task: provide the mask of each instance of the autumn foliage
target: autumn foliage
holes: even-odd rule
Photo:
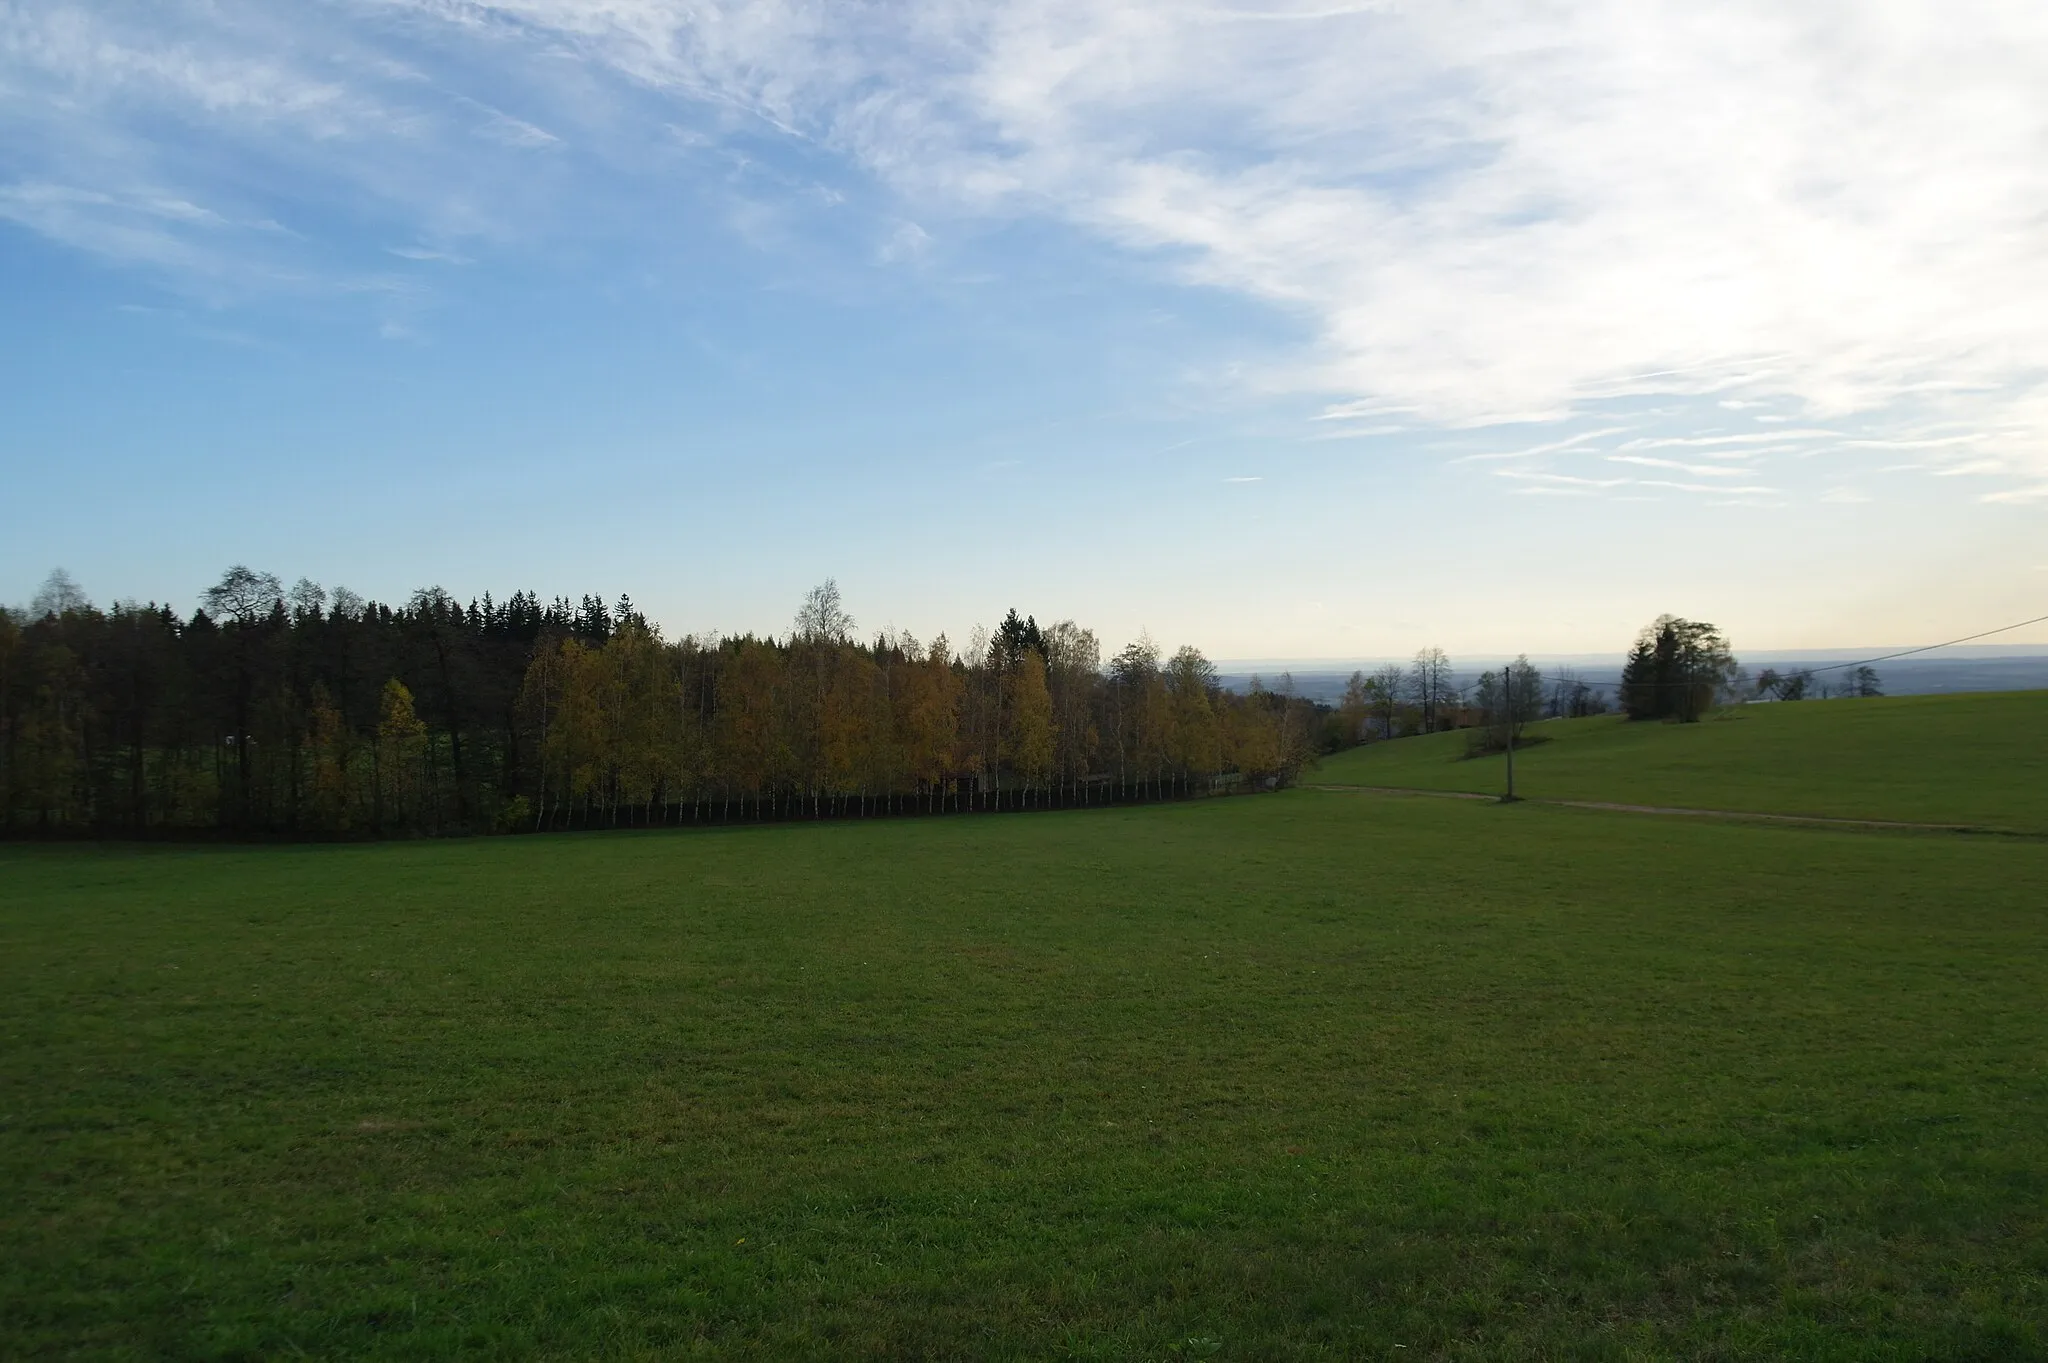
[[[0,809],[14,834],[223,830],[246,835],[360,837],[1056,807],[1265,789],[1288,783],[1310,755],[1312,706],[1271,692],[1229,693],[1194,648],[1166,657],[1144,640],[1104,663],[1094,634],[1067,621],[1044,627],[1015,613],[962,646],[895,633],[858,640],[831,584],[814,591],[787,635],[665,638],[626,600],[541,603],[530,594],[462,606],[432,589],[396,609],[235,569],[189,619],[155,606],[99,610],[77,598],[38,613],[0,613]]]

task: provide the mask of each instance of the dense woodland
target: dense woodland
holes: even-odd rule
[[[461,604],[430,587],[396,608],[234,567],[187,619],[160,605],[97,607],[59,570],[27,610],[0,610],[0,833],[54,835],[218,832],[236,836],[377,837],[1058,807],[1274,789],[1291,783],[1319,752],[1410,734],[1466,729],[1471,756],[1500,751],[1539,719],[1604,713],[1612,698],[1631,719],[1691,721],[1725,700],[1879,693],[1868,666],[1833,684],[1805,672],[1747,678],[1715,627],[1665,615],[1643,630],[1616,684],[1544,675],[1523,659],[1460,684],[1441,649],[1353,678],[1334,707],[1299,699],[1288,680],[1231,691],[1194,647],[1166,656],[1147,638],[1104,660],[1095,634],[1066,620],[1046,627],[1012,610],[994,631],[977,630],[964,647],[891,633],[860,641],[831,581],[808,593],[787,635],[664,639],[627,598],[541,601],[531,592]]]
[[[59,572],[27,611],[0,612],[0,803],[7,832],[43,834],[219,831],[240,836],[371,837],[1042,807],[1276,788],[1294,779],[1329,727],[1319,708],[1279,690],[1224,691],[1208,661],[1192,647],[1167,656],[1143,640],[1104,660],[1094,634],[1066,620],[1044,628],[1015,612],[962,647],[893,633],[860,641],[832,583],[811,592],[786,636],[665,639],[626,598],[541,601],[531,592],[461,604],[434,588],[393,607],[235,567],[187,618],[154,604],[96,608]]]

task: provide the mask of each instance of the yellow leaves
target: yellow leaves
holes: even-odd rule
[[[354,743],[343,714],[335,707],[325,687],[316,683],[312,691],[310,711],[312,779],[308,814],[314,827],[323,832],[346,832],[355,822],[355,799],[350,778],[350,756]]]
[[[416,714],[412,692],[395,677],[386,682],[381,695],[378,733],[380,740],[388,743],[401,744],[424,739],[426,727]]]
[[[395,678],[387,681],[380,696],[376,746],[377,780],[382,814],[387,820],[394,817],[402,824],[414,821],[428,786],[424,764],[427,726],[417,716],[411,691]]]
[[[570,637],[537,652],[526,673],[521,704],[540,730],[543,776],[548,785],[579,797],[600,796],[612,802],[644,803],[685,764],[685,719],[675,654],[639,623],[628,621],[596,648]]]
[[[1043,662],[1035,649],[1025,649],[1016,668],[1005,678],[1009,716],[1003,755],[1029,784],[1044,784],[1051,777],[1057,735],[1052,699]]]

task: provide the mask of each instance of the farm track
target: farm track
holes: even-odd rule
[[[1957,834],[2048,841],[2048,834],[1975,825],[1809,815],[1537,797],[1518,797],[1517,802],[1612,812],[1691,817],[1897,832]],[[1501,797],[1490,793],[1390,786],[1320,783],[1310,783],[1306,788],[1328,792],[1430,797],[1498,803]]]

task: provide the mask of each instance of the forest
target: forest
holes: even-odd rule
[[[1289,784],[1313,755],[1325,715],[1285,687],[1228,692],[1197,648],[1167,654],[1144,638],[1105,660],[1095,634],[1067,620],[1044,626],[1014,611],[961,646],[895,632],[860,639],[832,581],[810,591],[786,635],[665,638],[626,597],[541,600],[529,591],[462,604],[432,587],[396,607],[235,566],[185,619],[166,606],[124,603],[100,610],[59,571],[27,610],[0,611],[0,830],[19,836],[202,834],[254,837],[363,838],[1052,807],[1272,789]]]

